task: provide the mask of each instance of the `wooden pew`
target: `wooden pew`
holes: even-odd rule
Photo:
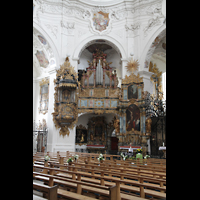
[[[47,199],[50,200],[57,200],[57,190],[58,186],[55,186],[57,185],[51,187],[46,185],[42,185],[37,183],[33,183],[33,189],[43,191],[41,192],[46,192],[47,194]]]
[[[96,198],[92,198],[81,195],[83,186],[90,186],[84,189],[86,189],[90,188],[91,191],[91,187],[93,188],[92,191],[99,192],[100,190],[98,189],[104,190],[108,190],[109,198],[111,200],[121,200],[117,196],[116,186],[112,186],[110,187],[98,185],[81,181],[81,176],[79,175],[77,180],[69,179],[56,176],[52,175],[45,174],[34,172],[32,173],[35,175],[35,179],[37,177],[36,175],[47,177],[49,178],[49,185],[52,185],[53,183],[53,179],[56,179],[58,184],[59,182],[58,180],[59,180],[63,181],[59,183],[61,183],[64,184],[63,180],[64,182],[65,180],[66,184],[71,183],[75,183],[77,184],[76,189],[77,187],[77,194],[69,192],[62,189],[58,189],[58,195],[59,195],[70,198],[73,196],[74,199],[90,199],[92,200]]]
[[[88,164],[87,167],[94,167],[96,165],[96,166],[100,164],[100,165],[105,167],[106,168],[110,168],[107,170],[111,171],[111,170],[115,172],[122,172],[122,170],[126,170],[124,171],[130,173],[135,174],[149,176],[156,178],[157,177],[161,179],[167,176],[166,175],[162,170],[157,170],[153,168],[148,168],[141,166],[134,167],[130,165],[127,165],[123,163],[117,164],[114,162],[110,163],[104,162],[105,163],[93,162],[90,164]],[[53,160],[48,161],[49,164],[54,163],[52,164],[58,163],[63,164],[64,162],[63,157],[60,157],[59,162],[51,161]],[[73,163],[76,165],[80,165],[81,164],[77,162]],[[40,164],[45,163],[40,161]],[[37,163],[39,162],[35,161],[36,164],[39,164]],[[83,165],[82,163],[81,165]],[[92,166],[93,164],[94,166]],[[62,166],[61,167],[62,169]]]
[[[146,188],[150,188],[154,190],[162,190],[165,192],[166,192],[166,188],[153,185],[150,185],[143,182],[145,178],[141,177],[140,176],[140,181],[135,182],[131,182],[132,185],[134,185],[132,191],[138,192],[140,193],[140,197],[145,198],[145,193],[149,195],[158,197],[162,198],[167,196],[166,195],[165,193],[155,192]],[[71,175],[75,174],[75,177],[85,176],[91,178],[89,177],[93,177],[97,179],[100,179],[99,184],[101,185],[105,185],[105,180],[114,182],[116,184],[118,196],[120,196],[120,183],[129,184],[130,184],[130,181],[126,180],[122,180],[111,177],[105,176],[101,172],[101,175],[95,175],[87,174],[83,172],[75,172],[66,170],[62,170],[53,168],[49,168],[50,171],[53,170],[66,173]],[[63,178],[64,177],[60,174],[58,174],[56,175],[57,179]],[[104,195],[107,195],[105,192]],[[129,199],[132,197],[129,195],[130,196]],[[95,192],[95,191],[96,190],[92,191]],[[45,168],[44,166],[43,168]],[[69,178],[68,176],[67,178]],[[121,195],[123,195],[122,193]],[[144,188],[145,187],[145,190]]]
[[[164,185],[165,184],[166,186],[166,180],[161,178],[155,178],[147,176],[143,175],[145,174],[140,175],[130,174],[131,170],[129,169],[118,169],[117,168],[118,172],[115,172],[111,170],[116,168],[109,168],[102,166],[88,165],[90,164],[83,165],[83,164],[81,165],[77,163],[74,163],[72,167],[71,165],[68,169],[68,170],[79,171],[85,171],[89,174],[90,173],[93,175],[95,175],[95,173],[99,174],[104,173],[104,175],[108,175],[107,176],[112,178],[113,176],[118,177],[121,179],[119,180],[124,180],[124,178],[128,180],[129,179],[133,179],[133,180],[137,179],[139,182],[141,178],[150,183],[150,182],[154,184],[158,184],[158,186],[166,188]],[[57,164],[53,165],[56,166],[56,165]]]
[[[156,177],[154,178],[159,177],[160,179],[164,177],[158,175],[156,169],[152,172],[148,172],[149,168],[148,169],[144,167],[142,166],[144,165],[138,166],[137,165],[137,170],[135,166],[134,167],[130,167],[130,164],[126,164],[129,163],[125,161],[121,161],[121,163],[116,163],[119,165],[117,165],[112,162],[113,164],[108,163],[108,166],[110,166],[110,168],[107,168],[107,171],[110,171],[114,170],[122,173],[120,176],[120,177],[122,180],[127,177],[125,177],[124,178],[123,173],[131,173],[136,173],[129,170],[133,170],[132,171],[138,170],[138,173],[136,174],[146,176],[148,174],[156,173],[153,177],[155,176]],[[92,160],[93,164],[100,165],[103,167],[102,169],[106,168],[107,167],[106,164],[107,164],[106,162],[102,164],[103,163],[96,162],[94,158],[93,158],[89,160]],[[166,188],[163,184],[165,183],[161,181],[160,184],[161,187],[165,187]],[[105,180],[103,179],[102,178],[101,183],[105,183],[107,184]],[[92,181],[96,181],[95,178],[96,177],[90,177],[94,180],[89,179]],[[92,175],[96,173],[95,171],[91,171],[91,173]],[[121,183],[120,187],[122,188],[125,187],[121,185],[124,183]],[[74,174],[72,174],[72,177],[76,177],[76,175]],[[91,166],[87,165],[87,169],[89,167],[93,168]],[[74,165],[78,165],[78,161],[77,163],[72,164]],[[115,168],[114,167],[115,164],[116,169],[112,169],[111,167]],[[125,186],[130,187],[129,189],[131,192],[131,186]],[[100,172],[96,172],[101,174],[102,172],[98,171]],[[134,160],[130,162],[134,162],[136,160]],[[107,174],[108,175],[112,175],[111,173],[109,174]],[[151,171],[153,169],[152,167]],[[116,174],[112,174],[114,175],[116,175]],[[153,180],[152,178],[151,182]],[[111,159],[110,162],[112,161]],[[123,169],[121,169],[122,168],[123,166]],[[124,171],[122,170],[125,169]],[[147,160],[149,160],[148,158]],[[109,161],[108,159],[107,161]],[[144,161],[143,163],[145,163]],[[80,170],[79,168],[78,170]],[[79,158],[80,160],[80,157]],[[119,169],[120,167],[120,170]],[[106,175],[106,172],[105,174]],[[138,180],[139,182],[139,179]]]
[[[162,177],[162,176],[166,177],[166,173],[165,170],[155,169],[150,167],[138,166],[127,165],[124,163],[105,162],[101,163],[97,162],[89,162],[86,164],[90,164],[98,166],[100,164],[102,166],[108,167],[108,166],[113,168],[112,170],[116,171],[120,168],[126,169],[130,171],[131,169],[133,172],[134,173],[139,173],[137,174],[141,173],[145,174],[146,173],[154,175],[152,176],[154,177],[159,176],[157,177]]]
[[[154,167],[154,165],[142,165],[135,163],[138,161],[131,161],[127,162],[125,161],[121,161],[117,160],[117,162],[113,162],[112,160],[106,160],[102,162],[106,165],[108,165],[113,167],[117,167],[115,166],[116,164],[118,168],[119,166],[117,165],[123,166],[125,170],[126,169],[134,169],[134,172],[137,168],[138,172],[138,173],[143,172],[149,173],[149,175],[152,171],[154,173],[153,177],[159,176],[161,177],[162,175],[166,177],[166,171],[165,169],[161,169],[161,167]],[[63,157],[59,156],[59,160],[54,158],[55,159],[49,159],[51,160],[47,162],[49,163],[55,162],[57,163],[64,164],[62,163],[66,162],[65,157]],[[93,161],[90,160],[92,159],[88,159],[87,163],[89,163],[99,165],[99,162]],[[37,161],[41,161],[40,162],[44,160],[44,158],[38,158]],[[80,159],[79,158],[77,162],[78,164]],[[64,160],[60,161],[60,159],[61,158]],[[84,163],[82,162],[80,162],[80,163]],[[57,154],[59,153],[58,151]],[[102,163],[101,165],[103,165]],[[132,164],[133,163],[135,164]]]

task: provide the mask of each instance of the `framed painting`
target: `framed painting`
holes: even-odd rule
[[[39,109],[39,113],[46,114],[48,112],[48,108],[49,94],[49,80],[48,78],[44,78],[40,83],[40,98]]]
[[[138,88],[137,84],[133,84],[129,86],[128,87],[128,99],[133,99],[131,98],[138,99]]]
[[[77,128],[76,131],[76,139],[75,143],[87,143],[87,129],[81,129]]]
[[[132,104],[127,108],[126,113],[126,127],[127,131],[135,130],[140,131],[140,111],[139,107],[134,104]]]

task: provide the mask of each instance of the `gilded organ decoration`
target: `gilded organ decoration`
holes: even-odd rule
[[[110,67],[110,64],[112,64],[112,62],[107,62],[106,60],[107,54],[106,54],[102,51],[98,49],[95,50],[97,51],[93,53],[93,59],[90,63],[90,61],[88,61],[89,66],[90,67],[86,68],[86,72],[83,72],[81,82],[82,87],[85,88],[89,88],[98,87],[103,88],[107,87],[112,88],[117,88],[118,83],[118,79],[116,73],[116,71],[112,72],[112,67]]]
[[[92,61],[88,61],[89,66],[85,71],[81,72],[81,90],[79,95],[78,106],[78,113],[89,112],[98,114],[109,113],[117,113],[118,111],[119,98],[120,88],[116,86],[118,85],[118,80],[117,75],[115,70],[113,71],[112,67],[109,66],[113,63],[106,60],[107,56],[102,50],[96,49],[97,50],[93,53],[93,57]]]
[[[56,78],[54,81],[55,85],[55,91],[54,95],[55,101],[54,105],[53,120],[56,128],[60,128],[59,134],[63,136],[64,137],[65,135],[69,135],[69,128],[71,129],[74,127],[78,120],[78,115],[77,111],[78,107],[78,96],[80,83],[78,81],[78,77],[73,67],[70,63],[68,57],[67,57],[63,65],[61,65],[59,70],[57,70]],[[84,135],[83,134],[82,140],[84,139]]]

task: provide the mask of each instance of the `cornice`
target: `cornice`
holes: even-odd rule
[[[86,4],[90,6],[114,6],[124,2],[124,1],[128,1],[126,0],[108,0],[110,1],[103,0],[99,1],[91,0],[77,0],[78,2]],[[127,0],[130,1],[132,0]]]
[[[109,12],[112,18],[116,20],[120,20],[125,17],[128,17],[128,12],[129,14],[130,15],[154,15],[153,11],[148,11],[149,8],[157,6],[161,7],[162,5],[162,0],[142,0],[144,1],[138,0],[125,0],[101,1],[95,2],[95,0],[70,0],[66,1],[58,0],[37,0],[38,6],[39,6],[38,10],[43,13],[59,14],[65,16],[74,16],[81,19],[86,20],[92,17],[92,13],[99,10]]]

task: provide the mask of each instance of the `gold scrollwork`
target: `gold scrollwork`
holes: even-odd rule
[[[48,77],[46,77],[42,79],[39,83],[40,87],[41,86],[49,84],[49,80]]]
[[[58,77],[53,81],[56,85],[54,89],[55,89],[54,97],[55,99],[53,116],[53,120],[56,128],[60,128],[59,134],[63,136],[68,135],[70,133],[69,129],[73,129],[78,120],[78,111],[77,113],[78,105],[78,97],[80,85],[77,74],[74,69],[74,68],[70,63],[68,58],[68,56],[63,64],[64,65],[61,65],[59,70],[55,70],[57,71],[56,77]],[[67,83],[67,80],[73,80],[76,83],[70,83],[70,81]],[[59,81],[63,79],[66,81],[65,83]],[[62,100],[58,98],[62,95]],[[65,124],[67,123],[68,125]]]
[[[140,77],[139,72],[138,75],[136,75],[133,73],[131,73],[128,77],[127,74],[123,80],[122,78],[122,84],[128,84],[133,82],[138,83],[144,82],[143,81],[143,77]]]
[[[92,97],[97,98],[102,98],[107,97],[106,94],[106,90],[110,90],[108,91],[109,97],[115,98],[119,98],[120,89],[118,88],[114,89],[110,88],[109,89],[101,88],[93,88],[93,92]],[[90,94],[90,92],[91,88],[84,88],[86,89],[82,89],[80,93],[80,97],[91,97]]]

